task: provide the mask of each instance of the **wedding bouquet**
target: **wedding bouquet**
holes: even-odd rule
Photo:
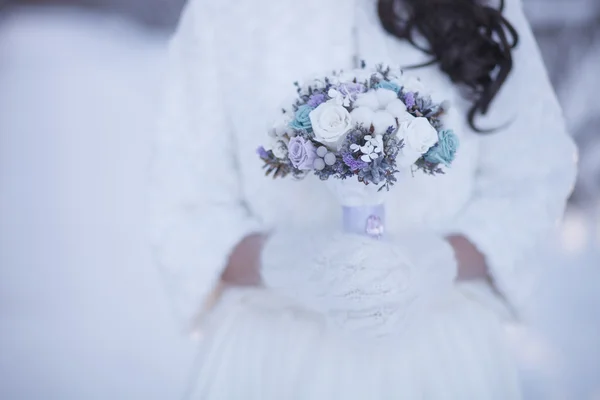
[[[377,236],[383,234],[383,199],[379,193],[384,189],[389,190],[397,180],[396,175],[402,167],[434,175],[444,173],[440,165],[451,166],[459,143],[453,131],[443,126],[442,118],[448,107],[447,102],[435,103],[427,93],[426,88],[417,78],[405,75],[402,70],[380,65],[370,69],[363,64],[362,68],[350,71],[339,71],[303,84],[295,83],[298,95],[292,105],[282,108],[282,115],[269,131],[269,143],[258,148],[258,154],[265,164],[266,174],[276,178],[291,175],[299,179],[312,172],[324,181],[332,180],[337,182],[331,186],[344,207],[345,230]]]

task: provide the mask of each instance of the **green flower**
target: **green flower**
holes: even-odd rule
[[[448,168],[453,161],[456,153],[459,147],[459,140],[452,130],[445,130],[438,133],[439,140],[437,144],[430,149],[424,156],[425,160],[431,163],[438,164],[443,164]]]
[[[306,104],[298,107],[298,109],[295,114],[295,118],[291,121],[289,125],[292,129],[297,130],[301,130],[311,132],[312,130],[312,126],[309,114],[313,111],[313,108]]]

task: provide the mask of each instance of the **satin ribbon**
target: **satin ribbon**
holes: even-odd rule
[[[371,236],[369,237],[379,238],[384,235],[385,212],[385,208],[383,204],[372,206],[343,206],[343,227],[345,232],[350,233]]]

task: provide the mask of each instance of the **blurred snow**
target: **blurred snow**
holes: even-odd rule
[[[144,239],[144,184],[151,132],[158,98],[164,37],[153,37],[124,21],[62,9],[23,9],[6,16],[0,27],[0,251],[0,399],[170,399],[180,397],[194,353],[191,342],[176,331],[159,276],[147,252]]]
[[[194,356],[194,344],[176,331],[159,274],[151,262],[145,242],[144,189],[154,118],[160,105],[160,86],[166,37],[114,16],[104,16],[62,7],[21,7],[3,16],[0,29],[0,399],[178,399],[184,391]],[[509,327],[509,333],[521,358],[524,382],[532,399],[587,399],[600,392],[600,352],[597,346],[600,336],[600,295],[596,287],[600,279],[600,200],[588,196],[586,212],[573,207],[547,261],[547,272],[534,305],[526,312],[532,327]],[[595,128],[600,121],[593,119],[599,103],[593,99],[600,88],[596,70],[600,62],[600,41],[579,53],[586,55],[563,68],[577,73],[566,73],[561,97],[573,131],[588,132],[589,147],[600,151]],[[582,165],[584,179],[597,184],[599,157],[589,157]]]

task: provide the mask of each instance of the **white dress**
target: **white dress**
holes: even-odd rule
[[[476,135],[463,120],[468,105],[445,75],[432,65],[415,73],[453,103],[458,116],[452,124],[462,143],[454,165],[442,176],[433,177],[404,171],[386,201],[387,227],[398,247],[393,249],[367,248],[337,237],[330,253],[331,267],[311,275],[302,266],[312,259],[309,250],[330,227],[340,226],[341,208],[325,186],[314,177],[299,181],[266,179],[255,151],[264,140],[269,123],[284,99],[294,95],[293,82],[306,76],[352,66],[360,58],[371,64],[414,65],[427,59],[420,51],[382,31],[376,12],[376,0],[237,0],[234,5],[218,0],[191,0],[170,46],[166,111],[156,145],[153,182],[156,260],[163,269],[178,312],[185,324],[195,317],[217,282],[232,248],[244,237],[255,232],[276,231],[263,252],[267,289],[232,289],[202,321],[203,355],[193,397],[199,399],[449,399],[520,399],[516,372],[502,339],[499,311],[519,310],[535,281],[536,268],[526,262],[560,220],[576,174],[576,150],[564,127],[564,122],[531,31],[522,12],[520,0],[507,0],[506,16],[520,32],[521,42],[514,55],[514,70],[492,106],[491,114],[478,123],[493,128],[509,122],[509,127],[489,136]],[[453,285],[454,257],[443,237],[451,232],[465,235],[485,254],[491,274],[508,307],[483,284]],[[358,275],[339,266],[369,256],[381,257],[387,273]],[[348,301],[353,305],[333,318],[318,306],[320,299],[341,291],[354,293]],[[407,274],[394,271],[394,257],[408,257],[417,269]],[[390,310],[375,305],[392,291],[405,303]],[[378,325],[377,336],[355,335],[360,324]],[[365,284],[378,288],[374,299],[363,296]]]

